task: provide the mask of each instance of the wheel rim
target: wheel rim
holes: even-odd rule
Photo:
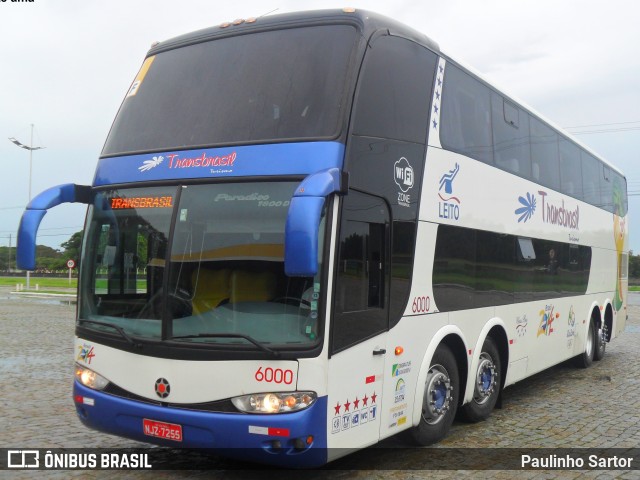
[[[446,369],[441,365],[435,365],[430,368],[427,379],[423,401],[422,417],[425,422],[432,425],[439,423],[450,409],[453,389],[449,375]]]
[[[587,341],[586,348],[586,354],[589,358],[591,356],[593,351],[594,337],[593,327],[591,325],[588,331]]]
[[[485,352],[480,355],[480,360],[476,374],[476,380],[474,392],[474,401],[479,404],[483,404],[487,402],[495,390],[496,385],[497,373],[495,365],[492,360],[491,356]]]
[[[599,344],[598,346],[600,351],[604,351],[606,344],[606,340],[607,332],[606,325],[604,325],[598,330]]]

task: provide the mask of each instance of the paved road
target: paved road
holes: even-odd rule
[[[505,390],[503,408],[495,411],[489,420],[473,425],[455,423],[450,435],[439,446],[450,448],[491,447],[529,448],[603,447],[608,448],[638,448],[640,444],[640,308],[640,293],[629,308],[630,317],[626,333],[608,345],[605,359],[586,370],[576,369],[569,365],[560,365]],[[87,430],[77,420],[71,396],[74,321],[75,305],[58,300],[28,299],[11,296],[8,289],[0,289],[0,448],[73,448],[90,447],[113,448],[135,447],[143,444]],[[516,472],[424,471],[418,470],[427,451],[420,449],[386,449],[398,454],[383,455],[381,450],[368,449],[333,464],[330,470],[277,475],[281,477],[322,479],[331,476],[346,478],[513,478]],[[208,458],[208,467],[214,470],[134,472],[101,471],[83,472],[38,472],[39,476],[54,478],[80,477],[85,478],[265,478],[263,471],[242,471],[243,463]],[[518,473],[518,478],[640,478],[640,471],[549,472],[526,471]],[[169,462],[176,461],[181,454],[168,449],[159,449]],[[0,472],[0,477],[29,478],[26,472]],[[402,438],[393,438],[382,444],[388,447],[403,447]],[[373,466],[377,470],[350,470],[355,463],[362,468]],[[202,461],[195,457],[192,467],[203,468]]]

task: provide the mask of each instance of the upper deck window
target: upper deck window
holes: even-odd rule
[[[101,154],[108,155],[210,146],[233,143],[255,143],[289,139],[318,139],[335,137],[341,129],[341,114],[345,105],[351,54],[357,37],[355,28],[345,25],[322,26],[285,29],[230,37],[187,46],[160,53],[146,62],[121,107]]]

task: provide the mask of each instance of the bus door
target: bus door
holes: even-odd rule
[[[328,383],[328,446],[335,448],[358,448],[377,442],[379,438],[380,405],[382,400],[384,363],[387,347],[389,279],[389,211],[386,202],[380,198],[351,190],[343,199],[337,258],[334,297],[334,309],[332,318]]]

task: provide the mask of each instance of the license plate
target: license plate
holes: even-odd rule
[[[182,435],[182,427],[181,425],[162,422],[147,419],[143,419],[143,431],[145,435],[151,436],[159,438],[181,442],[183,438]]]

